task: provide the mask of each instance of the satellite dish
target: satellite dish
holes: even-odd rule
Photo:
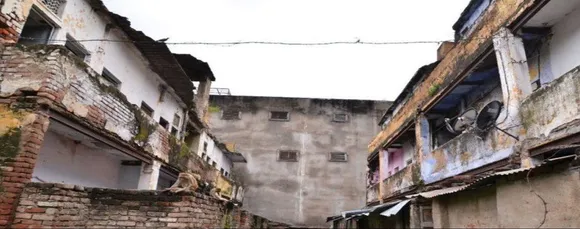
[[[447,118],[445,119],[445,123],[448,131],[455,134],[460,133],[464,131],[472,125],[475,121],[477,116],[477,112],[474,108],[470,108],[459,115],[451,125],[451,119]]]
[[[494,126],[495,126],[496,121],[503,107],[502,103],[496,100],[489,103],[482,108],[478,116],[477,117],[476,123],[476,127],[481,130],[486,130]]]
[[[507,135],[519,141],[519,137],[515,136],[496,126],[496,122],[500,114],[504,104],[497,100],[489,103],[482,108],[476,120],[476,128],[483,132],[487,132],[491,128],[495,128]]]

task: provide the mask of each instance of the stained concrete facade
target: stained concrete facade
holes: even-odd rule
[[[228,143],[235,143],[236,151],[241,152],[248,160],[248,164],[234,164],[234,171],[240,174],[246,188],[244,206],[251,212],[263,215],[271,219],[296,225],[320,226],[325,224],[324,218],[329,215],[337,214],[342,211],[362,207],[365,203],[366,141],[379,131],[378,121],[382,112],[388,107],[389,102],[349,100],[339,100],[237,96],[210,96],[210,126],[217,137]],[[298,150],[298,158],[297,162],[279,161],[278,154],[280,150]],[[289,121],[270,121],[270,111],[289,111]],[[347,162],[329,162],[330,152],[345,152],[348,156]],[[334,114],[348,115],[348,122],[333,122]],[[239,112],[239,119],[222,118],[222,114]]]

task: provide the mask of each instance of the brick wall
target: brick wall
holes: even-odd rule
[[[0,70],[2,74],[0,81],[0,97],[10,97],[22,91],[34,92],[41,98],[39,102],[47,104],[54,110],[108,136],[115,138],[135,148],[136,151],[153,155],[164,162],[168,162],[170,147],[168,140],[169,133],[146,115],[142,115],[137,106],[128,102],[125,96],[116,89],[99,83],[100,75],[95,72],[81,60],[61,46],[7,46],[1,55]]]
[[[25,186],[16,210],[13,228],[25,228],[49,226],[56,227],[79,227],[100,228],[108,226],[118,228],[151,227],[160,227],[183,228],[187,227],[204,228],[223,228],[225,207],[216,200],[208,196],[197,193],[172,194],[152,191],[120,190],[82,187],[73,185],[41,183],[30,183]],[[235,208],[227,211],[231,216],[230,228],[249,228],[250,224],[246,222],[240,222],[235,215],[245,212]],[[277,228],[284,228],[283,224],[276,223]],[[272,228],[269,224],[261,228]],[[252,216],[246,212],[245,216]]]
[[[0,0],[0,43],[15,43],[18,39],[24,25],[25,19],[30,9],[32,0]],[[26,12],[26,15],[22,14]]]

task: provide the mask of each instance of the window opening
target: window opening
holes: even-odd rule
[[[288,150],[280,150],[278,153],[278,160],[281,161],[297,162],[298,160],[298,151]]]
[[[227,108],[229,109],[224,109],[222,113],[222,119],[225,120],[239,120],[241,115],[241,113],[239,109],[235,108]]]
[[[331,152],[330,155],[329,161],[334,162],[346,162],[348,160],[347,153],[343,152]]]
[[[349,118],[348,120],[349,116],[346,114],[334,114],[333,117],[333,121],[336,122],[342,122],[340,123],[348,122]]]
[[[289,112],[283,111],[271,111],[270,114],[270,120],[277,121],[288,121],[290,119],[289,114]]]
[[[146,114],[151,117],[153,117],[154,111],[149,105],[142,101],[141,106],[141,110]]]
[[[90,56],[90,52],[89,52],[85,49],[83,45],[78,42],[73,38],[69,35],[67,35],[67,39],[65,43],[65,47],[74,54],[80,58],[84,61],[86,61]]]
[[[162,117],[160,117],[159,122],[160,125],[166,129],[170,128],[169,127],[169,122]]]
[[[49,40],[52,35],[55,28],[52,24],[41,15],[38,10],[33,7],[30,11],[29,15],[23,27],[18,43],[23,44],[29,45],[36,44],[48,44]]]
[[[104,68],[102,72],[101,77],[102,78],[104,82],[101,82],[109,86],[112,86],[116,88],[119,88],[121,84],[121,81],[112,74],[108,69]]]

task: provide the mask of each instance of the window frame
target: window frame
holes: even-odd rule
[[[114,87],[118,89],[121,87],[122,83],[117,77],[106,68],[103,68],[101,75],[102,78],[109,83]]]
[[[346,123],[350,121],[350,116],[348,114],[344,113],[337,113],[333,114],[332,120],[333,122],[342,123]],[[341,116],[339,115],[344,115],[345,118],[343,119],[337,119],[337,116]]]
[[[288,111],[278,110],[274,110],[269,112],[269,120],[272,121],[280,121],[285,122],[290,121],[290,112]],[[286,118],[284,119],[274,118],[274,113],[286,113]]]
[[[240,120],[241,118],[241,113],[240,109],[232,108],[226,108],[228,109],[223,109],[221,113],[221,119],[224,120]],[[226,115],[226,113],[231,112],[233,111],[237,111],[237,115],[235,116],[231,115],[233,116]],[[232,117],[233,118],[230,118],[228,117]]]
[[[278,150],[277,155],[277,161],[284,162],[298,162],[299,158],[299,153],[301,153],[297,150]],[[294,155],[293,159],[292,157],[284,158],[282,157],[283,153],[293,153]]]
[[[155,113],[154,109],[145,102],[143,100],[141,103],[140,109],[147,115],[152,118],[153,118],[153,117]]]
[[[346,152],[329,152],[328,157],[328,161],[331,162],[348,162],[348,153]],[[344,160],[339,160],[335,158],[333,158],[333,155],[335,155],[338,154],[344,155]]]

